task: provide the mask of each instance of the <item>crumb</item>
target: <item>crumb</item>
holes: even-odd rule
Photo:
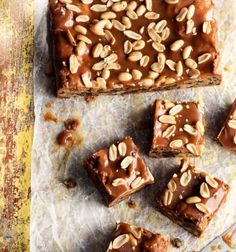
[[[88,96],[86,96],[85,99],[87,103],[90,103],[94,101],[95,97],[90,95]]]
[[[75,179],[73,178],[68,178],[64,180],[63,183],[68,189],[75,188],[77,185],[77,183]]]
[[[49,61],[45,64],[44,69],[44,74],[48,76],[52,75],[53,73],[53,68],[52,63],[53,62]]]
[[[136,203],[134,202],[136,201],[130,200],[129,199],[128,204],[129,208],[132,208],[133,209],[137,207]]]
[[[45,107],[49,109],[50,108],[52,108],[52,103],[51,102],[47,102],[45,105]]]
[[[183,244],[182,240],[178,238],[175,238],[171,240],[171,243],[174,247],[179,248],[183,246]]]
[[[44,120],[47,121],[52,121],[56,123],[58,122],[58,118],[53,114],[50,112],[46,112],[44,115]]]
[[[230,70],[231,69],[227,66],[226,65],[223,69],[225,70],[223,71],[229,72]]]
[[[211,245],[210,247],[211,251],[215,251],[216,250],[216,246],[215,245]]]
[[[222,237],[222,239],[229,247],[234,249],[236,248],[236,244],[234,240],[233,241],[234,237],[235,233],[236,235],[236,229],[232,231],[232,232],[224,234]]]
[[[66,119],[68,120],[64,121],[64,124],[66,129],[75,131],[78,127],[80,123],[81,122],[77,119]]]

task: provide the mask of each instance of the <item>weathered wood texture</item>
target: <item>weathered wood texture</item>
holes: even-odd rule
[[[33,0],[16,0],[12,1],[6,0],[0,0],[0,101],[0,252],[29,251],[29,230],[30,208],[30,174],[31,152],[33,129],[33,86],[32,77],[33,55]]]

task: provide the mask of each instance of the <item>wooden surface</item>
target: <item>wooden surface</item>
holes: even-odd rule
[[[33,56],[33,0],[16,0],[12,1],[6,0],[0,0],[0,101],[0,252],[29,251],[29,229],[30,207],[30,174],[31,152],[33,129],[33,98],[32,94],[33,90],[32,76]]]

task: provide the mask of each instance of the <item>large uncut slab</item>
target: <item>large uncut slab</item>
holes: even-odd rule
[[[148,0],[144,1],[86,0],[50,0],[51,26],[53,42],[54,62],[57,84],[57,97],[67,97],[78,94],[95,94],[103,92],[110,93],[122,93],[145,90],[153,90],[219,84],[221,79],[218,67],[219,54],[216,44],[216,23],[212,16],[213,6],[211,0],[170,0],[156,1]]]

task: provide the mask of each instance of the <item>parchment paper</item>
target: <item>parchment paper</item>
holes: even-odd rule
[[[236,155],[224,149],[214,140],[225,118],[229,106],[236,96],[236,0],[220,0],[216,1],[217,8],[215,15],[219,22],[220,47],[222,52],[222,68],[224,78],[222,86],[158,92],[126,95],[122,96],[99,96],[91,103],[86,103],[83,97],[78,97],[67,100],[61,100],[54,97],[54,80],[45,77],[43,69],[48,58],[47,29],[47,6],[48,0],[35,0],[35,63],[34,67],[35,107],[35,127],[32,162],[32,196],[30,237],[31,241],[31,251],[43,252],[48,251],[52,252],[63,251],[73,252],[77,251],[96,252],[106,251],[110,236],[117,220],[125,221],[166,235],[171,238],[178,237],[184,241],[184,247],[179,251],[199,251],[215,237],[236,222]],[[198,167],[225,180],[230,184],[232,189],[227,202],[212,222],[202,238],[195,238],[187,232],[156,211],[154,199],[156,195],[173,172],[173,168],[177,161],[173,158],[165,159],[152,159],[147,156],[150,145],[150,129],[138,129],[137,125],[141,123],[150,123],[151,117],[148,106],[157,98],[179,100],[191,100],[202,99],[206,105],[206,119],[208,126],[206,132],[206,149],[203,156],[192,160]],[[137,208],[133,209],[129,208],[126,200],[118,205],[109,209],[103,204],[101,196],[97,191],[82,166],[83,159],[93,152],[127,135],[131,135],[139,148],[145,160],[156,178],[156,184],[130,197],[137,203]],[[75,116],[80,116],[81,124],[77,132],[84,137],[81,145],[70,152],[58,147],[56,143],[56,136],[63,128],[63,123],[45,122],[43,116],[46,110],[45,105],[49,100],[52,104],[52,112],[59,118],[63,120]],[[74,189],[68,189],[63,185],[62,180],[70,176],[74,177],[78,184]],[[171,245],[169,251],[177,251]]]

